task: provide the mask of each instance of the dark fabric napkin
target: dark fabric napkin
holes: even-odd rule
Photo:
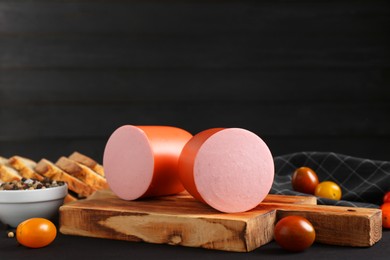
[[[355,157],[331,152],[299,152],[295,153],[274,157],[275,167],[275,179],[270,193],[274,194],[295,195],[308,195],[303,193],[295,192],[292,188],[291,181],[293,173],[299,167],[304,166],[312,168],[317,174],[320,181],[333,181],[341,187],[342,191],[342,197],[339,201],[327,199],[317,197],[318,204],[328,205],[347,206],[376,208],[382,204],[384,194],[390,190],[390,161],[380,161]]]

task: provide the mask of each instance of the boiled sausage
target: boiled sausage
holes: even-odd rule
[[[191,139],[192,135],[183,129],[167,126],[141,126],[125,125],[114,131],[107,141],[104,152],[103,161],[107,182],[112,191],[119,197],[126,200],[133,200],[144,197],[168,195],[178,193],[184,190],[178,176],[178,162],[183,146]]]
[[[220,211],[230,213],[247,211],[257,206],[265,197],[269,192],[273,183],[274,173],[274,163],[272,155],[266,143],[257,135],[247,130],[239,128],[213,128],[201,132],[195,135],[184,147],[179,160],[179,176],[184,186],[189,193],[197,199]]]

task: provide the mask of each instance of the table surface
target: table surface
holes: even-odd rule
[[[8,238],[6,226],[2,226],[0,240],[0,258],[3,259],[65,259],[69,260],[73,257],[91,259],[112,259],[113,257],[122,258],[142,259],[149,258],[192,259],[294,259],[359,259],[364,256],[370,259],[388,259],[390,252],[390,230],[383,230],[383,236],[381,240],[371,247],[365,248],[357,248],[327,245],[316,243],[304,252],[296,253],[291,253],[283,250],[273,241],[251,252],[243,253],[219,251],[199,248],[191,248],[187,247],[155,244],[151,244],[140,242],[131,242],[105,239],[73,236],[58,234],[54,242],[47,247],[36,249],[29,249],[18,244],[15,238]]]

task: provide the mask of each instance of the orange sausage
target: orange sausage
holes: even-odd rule
[[[169,195],[178,193],[184,190],[178,176],[178,161],[183,148],[192,135],[183,129],[167,126],[140,126],[126,125],[115,130],[108,140],[104,150],[103,163],[108,184],[113,192],[119,197],[126,200],[133,200],[145,197]]]
[[[195,135],[184,147],[179,160],[179,176],[181,181],[188,192],[197,199],[220,211],[230,213],[247,211],[257,206],[266,196],[269,192],[273,183],[274,173],[274,164],[272,155],[269,149],[263,140],[253,133],[247,130],[238,128],[213,128],[201,132]]]

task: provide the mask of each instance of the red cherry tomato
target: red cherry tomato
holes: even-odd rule
[[[46,246],[53,242],[56,236],[57,232],[55,225],[50,221],[46,219],[42,218],[31,218],[21,223],[17,226],[16,233],[16,237],[18,242],[23,245],[27,247],[34,248],[38,248]]]
[[[294,190],[300,192],[310,194],[314,194],[315,189],[319,182],[317,174],[311,168],[307,167],[300,167],[294,171],[292,178],[292,185]]]
[[[387,203],[383,203],[380,208],[381,208],[382,212],[385,211],[390,211],[390,202],[385,202]]]
[[[382,211],[382,224],[383,228],[385,228],[389,229],[390,227],[390,211],[388,210],[386,211]]]
[[[384,196],[383,201],[384,203],[389,202],[390,202],[390,191],[388,191]]]
[[[382,211],[382,226],[385,228],[390,228],[390,202],[386,202],[382,204],[380,208]]]
[[[298,252],[302,251],[311,246],[315,239],[315,230],[313,226],[306,218],[299,216],[287,216],[278,221],[274,229],[274,238],[277,243],[283,248],[289,251]]]
[[[319,197],[331,199],[336,200],[340,200],[342,196],[342,192],[340,186],[335,183],[336,182],[329,181],[326,181],[319,183],[316,188],[314,194]]]

